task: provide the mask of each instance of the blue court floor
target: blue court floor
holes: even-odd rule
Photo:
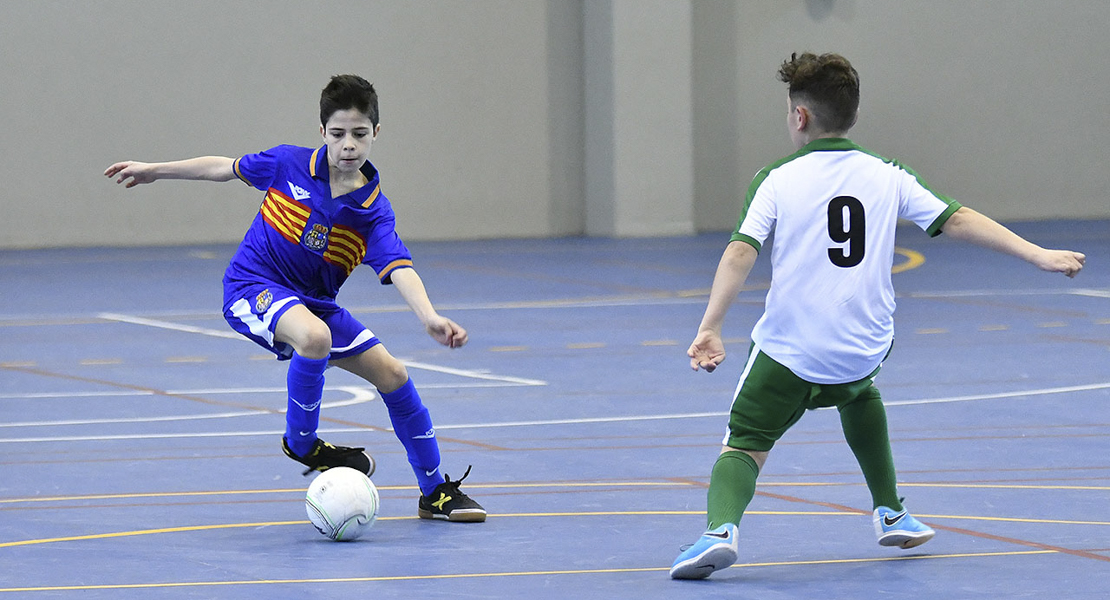
[[[693,542],[705,526],[706,489],[751,328],[760,313],[771,270],[763,255],[725,325],[729,359],[713,374],[690,371],[685,351],[695,332],[727,234],[657,239],[570,239],[411,244],[419,270],[441,312],[469,329],[470,345],[452,352],[429,339],[393,289],[379,285],[371,271],[358,270],[339,297],[408,367],[437,425],[446,473],[455,478],[474,465],[463,488],[491,513],[484,525],[417,520],[415,480],[374,389],[351,375],[329,369],[320,435],[333,443],[365,446],[377,458],[382,517],[363,540],[331,543],[309,526],[302,501],[310,479],[282,453],[284,365],[230,331],[220,316],[221,276],[233,246],[0,251],[0,598],[616,598],[657,599],[688,598],[1110,598],[1110,221],[1012,223],[1013,229],[1041,244],[1086,252],[1088,268],[1074,280],[1037,271],[1023,262],[909,228],[899,232],[897,343],[878,380],[886,402],[901,490],[910,511],[937,530],[936,539],[909,552],[876,545],[866,487],[841,434],[836,411],[811,412],[774,448],[742,527],[740,562],[702,582],[672,582],[666,573],[681,545]]]

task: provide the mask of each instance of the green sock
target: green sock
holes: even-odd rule
[[[896,476],[889,440],[885,410],[878,390],[872,387],[857,400],[839,408],[841,421],[845,437],[860,466],[873,499],[873,507],[885,506],[899,512],[903,508],[897,493]]]
[[[712,471],[708,496],[708,528],[713,529],[725,523],[739,523],[744,512],[754,496],[759,469],[754,459],[747,454],[739,451],[730,451],[719,455]]]

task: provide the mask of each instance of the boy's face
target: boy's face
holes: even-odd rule
[[[335,112],[321,128],[321,132],[327,147],[327,152],[330,168],[344,174],[351,174],[359,171],[368,158],[372,144],[380,130],[380,124],[375,128],[367,115],[355,109],[346,109]]]

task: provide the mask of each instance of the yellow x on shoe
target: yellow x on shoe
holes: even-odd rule
[[[419,500],[418,509],[418,517],[425,519],[433,519],[457,522],[485,522],[487,514],[484,508],[459,490],[459,485],[469,474],[471,469],[469,465],[465,474],[458,481],[452,481],[446,474],[444,483],[438,485],[429,496],[422,495]]]

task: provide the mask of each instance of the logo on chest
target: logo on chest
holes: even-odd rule
[[[292,182],[287,181],[291,192],[294,199],[298,201],[308,199],[311,197],[310,193],[302,187],[296,185]]]
[[[311,228],[305,230],[302,238],[302,242],[304,246],[312,250],[317,251],[324,249],[327,245],[328,241],[329,228],[321,224],[314,224]]]

